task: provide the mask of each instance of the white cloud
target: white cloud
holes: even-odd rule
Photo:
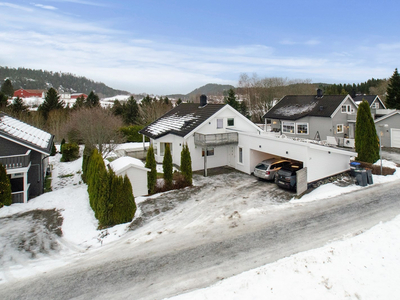
[[[57,8],[56,7],[47,5],[39,4],[31,3],[36,7],[38,7],[43,9],[52,10],[57,10]]]
[[[23,6],[5,2],[0,2],[0,6],[8,8],[15,9],[28,12],[32,12],[33,10],[33,9]]]

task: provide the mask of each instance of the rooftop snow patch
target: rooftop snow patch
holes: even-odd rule
[[[284,107],[279,108],[274,112],[277,114],[279,114],[283,116],[290,116],[311,112],[317,104],[317,102],[313,102],[308,104],[302,105],[297,104],[293,105],[289,105]]]
[[[35,127],[13,118],[6,115],[0,116],[0,130],[14,137],[40,147],[44,149],[47,149],[51,140],[52,136],[51,134],[44,131]]]
[[[193,112],[184,116],[179,115],[176,113],[172,115],[164,118],[162,118],[153,123],[149,125],[147,129],[151,134],[155,135],[159,135],[165,132],[173,131],[178,132],[185,128],[185,127],[189,125],[190,121],[198,120],[196,119],[199,118],[195,116]]]
[[[113,171],[117,173],[122,170],[128,166],[135,166],[140,168],[144,168],[145,167],[144,163],[140,160],[132,157],[124,156],[126,157],[121,157],[111,162],[110,165]]]

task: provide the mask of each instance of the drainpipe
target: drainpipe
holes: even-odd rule
[[[204,156],[204,177],[207,177],[207,147],[205,147]]]

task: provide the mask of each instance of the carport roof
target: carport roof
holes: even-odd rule
[[[296,120],[306,116],[330,117],[347,96],[343,95],[325,95],[322,97],[318,97],[315,95],[287,95],[281,99],[278,103],[263,116],[263,118],[273,119]]]
[[[224,104],[207,104],[204,106],[200,106],[199,103],[182,103],[174,108],[152,123],[138,132],[153,139],[159,138],[170,133],[183,137],[199,126],[210,117],[225,106]]]

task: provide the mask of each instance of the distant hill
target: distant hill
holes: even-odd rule
[[[211,84],[211,83],[203,86],[194,90],[191,92],[185,95],[181,94],[177,94],[167,95],[167,97],[172,98],[181,98],[182,100],[186,99],[187,100],[195,97],[198,95],[204,94],[208,96],[223,96],[225,91],[229,90],[230,88],[235,89],[235,87],[231,85]]]
[[[0,82],[2,83],[5,79],[9,78],[11,81],[15,90],[22,88],[27,89],[48,89],[52,87],[59,91],[60,93],[64,92],[69,93],[79,92],[88,94],[92,91],[99,95],[100,98],[107,97],[111,97],[116,95],[129,94],[127,91],[117,90],[107,86],[103,83],[94,81],[86,78],[67,73],[43,71],[44,70],[35,70],[23,68],[13,69],[15,68],[1,67],[0,65]]]

